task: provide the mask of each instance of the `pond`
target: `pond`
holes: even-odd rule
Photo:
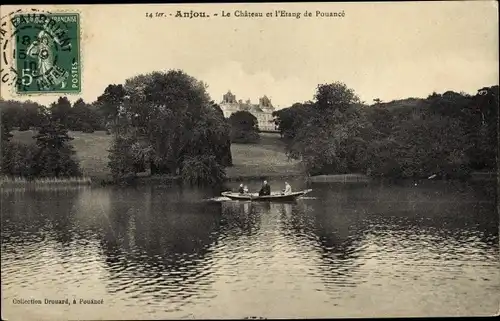
[[[177,186],[141,186],[133,188],[82,188],[33,191],[21,190],[4,190],[1,194],[1,250],[2,308],[5,319],[127,319],[284,317],[361,317],[491,315],[498,312],[500,286],[498,216],[496,208],[496,185],[428,181],[416,185],[412,183],[308,184],[292,180],[293,189],[312,188],[313,192],[293,203],[215,201],[221,189],[195,189]],[[45,300],[68,299],[68,304],[46,304]],[[273,190],[282,189],[284,181],[270,181]],[[249,182],[250,190],[256,190],[260,182]],[[236,189],[238,183],[232,183],[229,188]]]

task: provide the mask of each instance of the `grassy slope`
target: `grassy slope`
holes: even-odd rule
[[[76,151],[76,155],[80,162],[82,170],[85,176],[96,178],[105,178],[110,176],[110,171],[107,166],[108,158],[108,150],[110,147],[111,137],[110,135],[106,135],[104,131],[99,131],[91,134],[87,134],[79,132],[69,132],[70,136],[74,138],[72,143]],[[25,143],[33,143],[34,141],[32,137],[37,133],[34,131],[30,130],[21,132],[13,131],[13,141],[19,141]]]
[[[285,154],[284,147],[277,134],[272,134],[262,133],[260,142],[256,144],[232,144],[231,148],[234,166],[227,169],[228,178],[245,177],[278,176],[292,175],[300,173],[299,165],[297,161],[289,161]],[[74,138],[72,143],[77,153],[76,155],[80,161],[84,175],[99,179],[110,177],[110,172],[107,166],[108,160],[108,149],[110,148],[111,136],[102,131],[93,133],[89,134],[78,132],[70,132],[70,136]],[[26,143],[30,143],[34,142],[33,137],[36,133],[32,130],[23,132],[13,131],[13,141],[18,141]]]
[[[229,178],[244,177],[279,176],[293,175],[300,173],[300,167],[298,161],[289,160],[285,153],[285,148],[278,135],[274,134],[261,133],[261,141],[256,144],[232,144],[231,148],[234,166],[227,169],[227,174]]]

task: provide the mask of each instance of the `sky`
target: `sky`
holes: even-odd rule
[[[318,84],[341,81],[354,90],[364,102],[370,103],[376,98],[386,101],[411,97],[425,97],[431,93],[450,90],[474,93],[481,87],[499,84],[498,47],[498,14],[497,3],[493,1],[447,1],[433,2],[245,4],[163,5],[138,5],[32,6],[49,11],[75,11],[80,13],[82,29],[81,47],[83,87],[81,94],[68,96],[73,102],[80,97],[90,103],[100,96],[108,84],[122,83],[128,78],[138,74],[161,70],[180,69],[206,83],[212,99],[219,103],[224,93],[230,90],[240,99],[258,102],[259,97],[267,95],[278,109],[312,99]],[[46,104],[55,101],[60,94],[18,96],[2,83],[1,97],[5,99],[31,100]],[[204,11],[212,17],[193,19],[169,17],[147,19],[146,12],[174,13],[178,10]],[[302,13],[300,18],[266,18],[265,13],[276,10]],[[264,18],[233,17],[236,10],[264,13]],[[324,12],[345,12],[344,18],[314,17],[317,10]],[[2,17],[19,6],[2,6],[0,10]],[[305,10],[313,12],[313,17],[303,18]],[[231,13],[231,17],[220,17],[222,10]]]

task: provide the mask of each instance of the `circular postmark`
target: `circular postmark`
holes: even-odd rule
[[[67,68],[62,68],[58,63],[64,52],[71,51],[72,39],[68,24],[61,16],[57,16],[50,12],[36,9],[22,10],[22,9],[10,13],[0,18],[1,36],[1,63],[0,78],[2,83],[15,87],[18,93],[37,92],[49,91],[55,88],[65,88],[69,74]]]

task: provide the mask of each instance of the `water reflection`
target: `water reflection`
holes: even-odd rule
[[[230,201],[221,203],[221,211],[222,215],[221,220],[221,234],[227,237],[232,237],[236,238],[241,235],[250,236],[255,235],[259,230],[261,223],[261,216],[269,207],[269,203],[260,203],[241,201],[243,202],[235,201]]]
[[[2,204],[2,267],[3,299],[10,315],[26,313],[50,314],[54,310],[12,305],[9,300],[15,297],[36,297],[41,292],[54,298],[61,294],[105,298],[106,307],[61,307],[64,318],[117,318],[124,313],[130,318],[180,318],[184,317],[237,318],[256,315],[270,317],[299,317],[443,315],[488,313],[498,308],[497,294],[500,287],[498,221],[494,199],[494,186],[475,186],[446,183],[433,183],[414,185],[390,185],[373,183],[351,185],[339,184],[313,185],[313,199],[300,199],[294,203],[245,202],[231,201],[219,203],[206,201],[219,194],[218,190],[189,189],[176,186],[145,186],[127,189],[91,188],[37,192],[0,192]],[[302,188],[301,182],[291,182],[294,187]]]
[[[163,302],[172,298],[169,310],[173,311],[186,304],[194,297],[206,297],[211,295],[211,277],[209,270],[212,262],[205,257],[215,241],[219,224],[220,204],[186,203],[180,201],[178,196],[193,197],[184,193],[172,195],[169,190],[148,187],[140,190],[115,190],[111,192],[111,205],[108,216],[109,223],[104,230],[101,241],[110,275],[107,285],[109,293],[119,293],[125,291],[132,298],[142,302]]]

